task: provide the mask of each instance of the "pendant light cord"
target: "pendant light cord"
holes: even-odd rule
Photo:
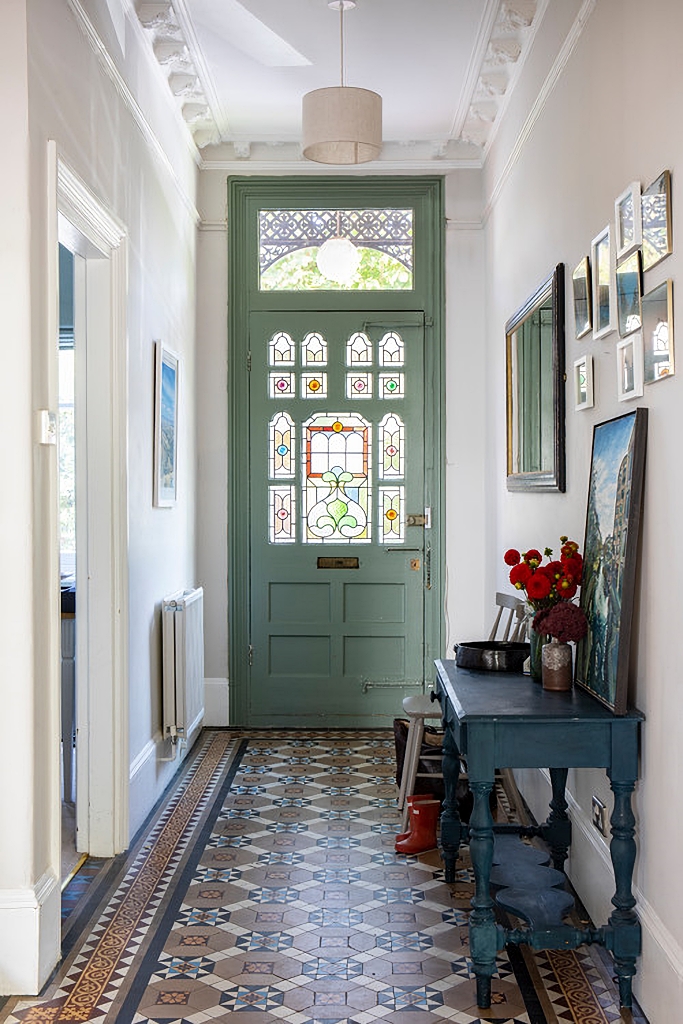
[[[342,1],[339,8],[340,16],[340,83],[343,88],[345,86],[344,61],[344,2]]]

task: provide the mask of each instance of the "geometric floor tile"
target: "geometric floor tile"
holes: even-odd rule
[[[478,1011],[468,943],[468,923],[474,881],[467,847],[463,847],[455,884],[447,885],[437,851],[410,857],[394,852],[394,838],[401,825],[396,803],[394,736],[389,730],[263,731],[205,730],[152,821],[122,861],[98,863],[75,885],[64,921],[64,960],[40,998],[0,1000],[0,1024],[92,1021],[119,1024],[225,1024],[234,1012],[236,1024],[474,1024],[611,1024],[620,1020],[618,998],[603,951],[595,947],[534,953],[526,947],[510,947],[498,956],[490,1011]],[[648,1024],[636,1008],[631,1021]],[[498,813],[507,814],[501,792]]]

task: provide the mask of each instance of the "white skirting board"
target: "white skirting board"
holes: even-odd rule
[[[229,725],[229,686],[227,678],[204,678],[204,726],[225,727]]]
[[[20,994],[25,995],[37,995],[48,978],[60,954],[61,912],[61,896],[59,878],[47,871],[32,888],[24,889],[0,890],[0,995]]]

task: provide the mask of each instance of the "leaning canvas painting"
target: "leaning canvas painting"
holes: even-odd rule
[[[586,689],[617,714],[624,714],[627,708],[628,669],[638,536],[641,513],[647,418],[647,408],[639,408],[630,413],[595,426],[588,496],[581,605],[588,618],[589,628],[586,638],[578,643],[576,655],[576,683]]]

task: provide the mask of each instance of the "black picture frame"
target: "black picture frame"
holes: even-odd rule
[[[576,645],[575,682],[620,716],[627,711],[631,624],[633,614],[638,540],[642,510],[648,408],[639,407],[625,415],[594,425],[584,547],[584,568],[580,604],[587,616],[589,627],[587,636]]]

